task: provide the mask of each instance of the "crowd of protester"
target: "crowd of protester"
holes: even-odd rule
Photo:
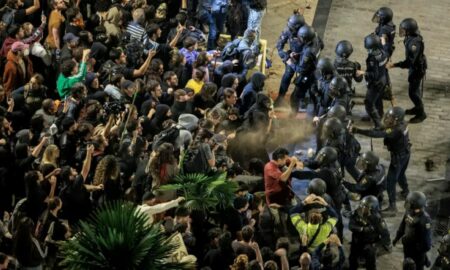
[[[107,202],[122,200],[133,201],[149,218],[149,225],[173,217],[173,224],[166,227],[167,233],[180,232],[189,254],[194,255],[198,269],[341,269],[345,259],[342,238],[333,233],[341,218],[325,199],[312,194],[291,211],[291,218],[277,212],[289,212],[283,202],[292,199],[292,193],[288,188],[292,171],[296,164],[303,167],[282,148],[276,150],[271,162],[265,147],[268,139],[274,131],[272,124],[275,118],[273,103],[264,86],[265,74],[254,70],[260,54],[261,23],[267,8],[267,0],[158,0],[154,1],[136,0],[48,0],[2,0],[0,32],[0,53],[2,81],[0,88],[0,211],[3,216],[0,226],[0,269],[10,269],[14,263],[21,269],[58,269],[58,242],[70,239],[79,231],[79,221],[84,220],[97,208]],[[250,192],[249,186],[240,182],[233,205],[223,211],[215,224],[198,222],[175,192],[157,190],[182,172],[212,174],[225,171],[229,178],[244,173],[265,178],[266,192]],[[289,237],[300,232],[301,252],[292,255]],[[324,213],[315,213],[305,220],[301,214],[313,204],[323,209]],[[219,49],[220,34],[228,34],[232,41]],[[295,231],[299,224],[305,224],[306,231]],[[316,233],[318,224],[324,224],[321,234]]]

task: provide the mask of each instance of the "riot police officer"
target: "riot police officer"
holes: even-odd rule
[[[400,25],[399,34],[401,37],[405,37],[404,42],[406,58],[405,60],[394,64],[390,63],[387,66],[388,68],[397,67],[409,69],[408,77],[409,87],[409,97],[414,104],[413,108],[406,110],[406,114],[411,115],[416,115],[408,122],[413,123],[419,123],[426,119],[427,116],[424,110],[424,106],[422,101],[423,79],[426,73],[427,65],[427,61],[424,52],[424,44],[423,39],[419,32],[417,22],[411,18],[407,18],[402,21]]]
[[[386,179],[387,187],[387,191],[389,199],[389,207],[383,210],[385,215],[395,216],[397,211],[396,202],[396,183],[398,182],[402,190],[402,195],[405,196],[409,193],[407,179],[405,174],[410,158],[410,144],[407,126],[404,121],[404,117],[405,113],[403,109],[399,107],[392,107],[385,113],[384,122],[385,129],[381,130],[363,130],[355,127],[351,127],[352,133],[357,133],[375,138],[384,138],[384,143],[390,153],[391,159]]]
[[[373,16],[372,21],[373,22],[378,24],[375,30],[375,34],[380,37],[383,49],[387,54],[389,59],[391,57],[395,49],[394,40],[395,39],[396,27],[392,20],[393,18],[393,11],[388,7],[382,7],[377,10]]]
[[[434,270],[450,270],[450,234],[447,234],[442,238],[440,242],[440,246],[438,248],[438,252],[439,254],[434,263],[431,269]]]
[[[330,93],[330,84],[335,74],[335,69],[331,59],[326,57],[318,60],[317,66],[317,73],[316,71],[317,82],[316,86],[311,88],[311,98],[315,106],[314,114],[318,117],[322,116],[328,111],[328,107],[330,107],[332,100]]]
[[[302,44],[297,37],[297,32],[305,23],[304,17],[298,13],[295,13],[289,17],[288,22],[286,27],[281,34],[277,42],[276,47],[279,55],[282,60],[285,64],[285,71],[281,80],[278,97],[275,103],[279,105],[288,90],[289,85],[295,73],[295,66],[298,60],[299,54],[301,52]],[[283,50],[287,42],[289,44],[289,48],[288,52]]]
[[[342,239],[343,228],[341,212],[342,206],[345,201],[348,201],[342,182],[343,175],[338,161],[338,153],[335,148],[329,146],[325,146],[317,153],[313,162],[304,162],[304,166],[308,167],[312,169],[319,168],[316,170],[301,170],[293,171],[291,175],[299,179],[310,179],[319,178],[324,180],[327,188],[326,193],[330,195],[333,201],[334,207],[338,215],[339,220],[336,226],[338,230],[338,236]]]
[[[424,209],[426,205],[426,197],[422,192],[414,191],[407,196],[405,203],[406,212],[398,229],[393,243],[394,247],[401,238],[403,246],[404,257],[413,259],[416,265],[416,269],[419,270],[424,269],[424,266],[429,266],[430,262],[429,263],[426,253],[431,249],[431,219],[427,212]]]
[[[358,260],[361,256],[365,258],[365,269],[371,270],[376,269],[376,244],[380,243],[380,246],[389,251],[391,242],[389,232],[386,224],[379,212],[379,203],[376,197],[369,195],[362,199],[357,209],[352,214],[349,221],[349,228],[352,233],[351,245],[349,259],[349,269],[354,270],[358,269]]]
[[[314,194],[321,197],[326,201],[328,205],[334,207],[333,201],[330,195],[326,193],[327,189],[327,186],[325,181],[319,178],[314,178],[309,182],[307,190],[308,194]]]
[[[360,175],[357,179],[356,183],[343,182],[344,185],[349,191],[360,194],[361,198],[371,195],[376,197],[381,205],[383,198],[383,194],[385,182],[385,169],[383,165],[379,163],[379,157],[375,153],[371,151],[367,151],[361,155],[358,159],[357,163],[361,167],[362,171]]]
[[[316,34],[315,30],[310,26],[304,25],[298,30],[297,36],[303,44],[303,46],[298,64],[296,66],[296,70],[297,76],[294,82],[295,84],[295,88],[290,100],[292,112],[297,113],[300,104],[301,110],[305,110],[307,105],[305,101],[306,94],[315,83],[315,78],[314,73],[316,69],[317,60],[321,50],[323,49],[323,44],[320,38]]]
[[[344,77],[347,82],[348,86],[351,90],[353,96],[355,91],[352,85],[354,79],[357,82],[361,82],[364,76],[356,71],[361,70],[361,66],[359,62],[349,60],[349,58],[353,52],[353,48],[351,42],[347,40],[343,40],[338,42],[335,49],[336,57],[334,64],[337,72],[340,76]]]
[[[358,74],[364,74],[367,86],[367,93],[364,101],[365,107],[367,113],[374,123],[376,129],[381,129],[382,127],[380,117],[383,113],[383,108],[382,95],[384,92],[387,82],[386,69],[385,65],[388,59],[386,54],[382,49],[381,41],[379,37],[371,33],[370,35],[366,36],[364,41],[364,45],[368,52],[368,56],[366,60],[367,68],[365,72],[361,72],[357,71]]]
[[[335,105],[336,104],[342,105],[346,110],[348,114],[351,114],[351,110],[353,105],[353,103],[350,97],[350,90],[348,86],[347,82],[343,77],[339,76],[335,76],[331,81],[330,84],[330,88],[329,95],[331,96],[332,100],[330,106],[330,107]]]

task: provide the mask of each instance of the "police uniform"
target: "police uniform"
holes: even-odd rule
[[[419,34],[414,35],[410,35],[405,37],[404,42],[406,59],[403,61],[395,63],[393,67],[408,68],[409,70],[408,76],[409,88],[409,96],[412,102],[414,103],[413,114],[420,115],[425,115],[424,108],[422,99],[421,84],[426,72],[427,67],[427,63],[426,58],[424,54],[424,44],[422,36]]]
[[[386,179],[387,185],[387,189],[389,200],[389,205],[395,208],[396,198],[396,183],[398,182],[404,193],[408,193],[408,185],[405,173],[406,169],[407,169],[410,157],[410,148],[409,133],[407,127],[404,125],[397,125],[396,127],[383,130],[363,130],[356,128],[353,129],[354,133],[358,133],[364,135],[375,138],[384,138],[384,144],[390,153],[391,159]]]
[[[303,48],[300,54],[301,55],[299,63],[296,66],[295,71],[299,74],[294,82],[295,84],[295,88],[291,96],[291,106],[292,110],[296,112],[300,104],[303,108],[307,108],[306,107],[305,99],[307,91],[311,89],[315,82],[316,82],[314,73],[316,69],[317,60],[321,50],[323,48],[323,44],[317,34],[313,41],[307,44],[304,44]]]
[[[313,98],[313,102],[318,105],[316,106],[315,107],[314,114],[320,117],[327,113],[328,109],[331,105],[333,100],[329,93],[330,92],[330,88],[329,88],[331,80],[332,79],[326,79],[322,77],[317,82],[317,87],[313,87],[314,91],[311,91],[311,95]]]
[[[366,111],[373,121],[376,127],[380,127],[380,115],[383,115],[383,108],[382,95],[386,86],[387,82],[387,73],[385,65],[386,65],[388,59],[386,53],[382,50],[377,50],[376,52],[369,54],[366,60],[367,68],[365,74],[365,78],[367,86],[367,91],[366,96],[364,102]]]
[[[423,211],[418,212],[420,213],[406,213],[403,218],[399,228],[396,235],[395,242],[401,239],[403,245],[404,257],[413,259],[416,265],[416,270],[422,270],[425,266],[429,265],[428,259],[426,254],[431,248],[431,219],[429,215]]]
[[[358,269],[358,260],[361,256],[365,258],[365,269],[372,270],[376,269],[376,248],[375,244],[378,243],[385,247],[390,247],[390,235],[386,224],[378,212],[371,211],[368,217],[363,217],[355,211],[354,211],[349,221],[349,228],[352,233],[352,238],[349,259],[349,269],[354,270]]]
[[[361,69],[361,65],[357,62],[350,61],[349,59],[341,57],[336,57],[335,62],[334,60],[334,65],[338,74],[346,79],[347,82],[349,87],[352,91],[353,92],[354,91],[352,85],[354,79],[357,82],[361,82],[364,78],[361,74],[359,77],[356,73],[356,71]]]
[[[396,27],[391,20],[390,22],[386,23],[381,23],[377,26],[375,30],[375,34],[381,38],[384,37],[386,42],[383,46],[383,50],[387,53],[389,59],[392,55],[395,49],[394,38],[395,40]]]
[[[371,195],[375,196],[379,201],[381,205],[382,201],[382,194],[384,190],[385,178],[386,180],[385,173],[385,169],[383,165],[380,164],[376,166],[375,170],[369,171],[363,171],[359,177],[356,183],[344,182],[343,181],[343,185],[351,192],[358,193],[362,198],[366,196]]]
[[[301,54],[303,44],[296,36],[297,33],[293,33],[287,26],[281,34],[276,44],[277,51],[280,57],[285,64],[285,71],[282,77],[279,90],[279,96],[283,98],[288,90],[289,85],[295,73],[295,67],[298,61],[298,58],[290,58],[290,54],[292,53]],[[289,46],[289,50],[287,52],[283,49],[288,42]]]

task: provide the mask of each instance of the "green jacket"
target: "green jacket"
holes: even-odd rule
[[[75,76],[65,77],[61,72],[57,80],[57,89],[60,97],[63,99],[70,95],[70,89],[75,83],[82,82],[85,78],[87,71],[87,67],[85,62],[81,62],[78,74],[74,75]]]
[[[308,246],[308,251],[312,252],[322,243],[327,239],[332,231],[338,220],[336,212],[331,208],[327,206],[327,214],[328,218],[320,225],[315,225],[307,223],[303,218],[301,214],[306,211],[304,205],[298,205],[290,212],[291,221],[299,233],[301,237],[306,234],[308,242],[312,239],[318,229],[321,228],[313,242]]]

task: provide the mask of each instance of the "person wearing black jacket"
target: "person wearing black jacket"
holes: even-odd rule
[[[413,108],[406,110],[406,114],[411,115],[416,115],[408,122],[413,123],[419,123],[423,121],[427,118],[422,100],[421,84],[426,73],[427,65],[427,61],[424,52],[425,49],[423,39],[419,32],[417,22],[411,18],[407,18],[402,21],[400,25],[400,37],[405,37],[404,42],[406,58],[405,60],[393,64],[389,63],[387,66],[388,68],[399,67],[403,69],[408,67],[409,71],[408,75],[409,89],[409,97],[414,104]],[[423,91],[423,85],[422,86]]]
[[[352,133],[360,134],[375,138],[383,138],[386,146],[391,155],[391,161],[387,176],[387,189],[389,200],[389,207],[383,210],[384,214],[395,216],[397,211],[396,202],[396,183],[398,182],[402,189],[402,195],[405,196],[409,193],[407,179],[405,174],[410,158],[410,146],[409,135],[407,126],[404,122],[405,111],[399,107],[392,107],[386,112],[384,120],[385,129],[379,130],[363,130],[356,127],[350,126],[349,129]]]

